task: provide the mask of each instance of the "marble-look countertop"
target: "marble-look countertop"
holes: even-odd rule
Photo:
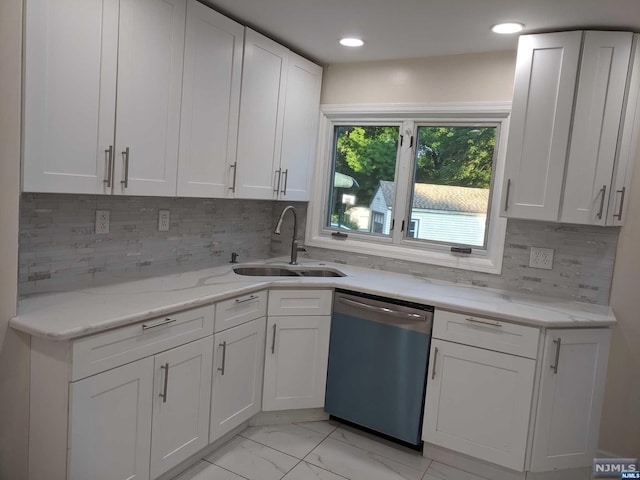
[[[301,266],[326,266],[343,272],[347,276],[335,278],[301,277],[259,277],[241,276],[234,273],[230,265],[76,290],[33,295],[19,301],[18,316],[12,319],[10,325],[15,329],[50,340],[63,341],[191,308],[270,287],[307,288],[341,288],[424,304],[474,315],[487,316],[513,322],[549,328],[611,326],[617,321],[610,307],[539,296],[529,296],[480,287],[468,286],[413,276],[332,263],[302,259]],[[280,258],[251,264],[263,263],[286,266],[286,260]]]

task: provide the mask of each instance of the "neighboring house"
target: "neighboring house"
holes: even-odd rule
[[[485,228],[489,197],[489,189],[418,183],[415,188],[407,237],[447,243],[480,246],[484,244]],[[370,205],[371,213],[370,232],[389,234],[391,226],[393,202],[395,194],[395,186],[393,182],[381,180]]]

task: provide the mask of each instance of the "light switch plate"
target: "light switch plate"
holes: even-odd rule
[[[108,234],[109,232],[110,214],[110,210],[96,210],[96,214],[95,233],[98,234]]]
[[[169,231],[170,221],[170,210],[159,210],[158,223],[158,230],[161,231]]]
[[[529,267],[542,269],[546,269],[550,270],[553,266],[553,260],[554,250],[549,248],[531,247],[530,250],[530,254]]]

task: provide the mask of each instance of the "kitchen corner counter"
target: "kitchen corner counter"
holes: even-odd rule
[[[614,325],[617,321],[610,307],[539,296],[530,296],[406,275],[339,264],[302,259],[301,267],[327,266],[342,272],[347,276],[335,278],[301,277],[256,277],[236,275],[231,264],[194,271],[77,290],[38,294],[21,299],[18,306],[18,315],[9,322],[14,329],[54,341],[62,341],[145,320],[268,288],[298,288],[303,287],[340,288],[425,304],[440,308],[496,318],[507,321],[549,328],[588,327],[601,327]],[[286,261],[281,258],[251,264],[286,265]]]

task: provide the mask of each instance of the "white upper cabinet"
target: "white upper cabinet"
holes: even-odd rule
[[[298,55],[290,53],[287,82],[280,168],[282,177],[278,198],[283,200],[304,201],[309,200],[311,181],[311,177],[316,150],[320,95],[322,76],[322,68]]]
[[[109,156],[113,149],[116,100],[116,85],[118,34],[118,0],[28,0],[25,5],[25,23],[24,110],[23,191],[39,192],[108,193],[112,190],[105,181],[110,177]]]
[[[141,195],[175,195],[183,60],[186,0],[28,0],[26,10],[24,175],[23,190],[72,193],[111,193]]]
[[[282,141],[282,132],[289,51],[284,47],[248,28],[245,31],[245,43],[240,112],[235,191],[236,196],[240,198],[275,199],[279,189],[278,181],[281,177],[279,169]]]
[[[513,100],[505,170],[503,210],[507,216],[537,220],[557,220],[561,197],[563,175],[570,131],[573,102],[580,51],[582,32],[568,32],[521,36],[519,42]]]
[[[235,165],[242,65],[244,27],[194,0],[188,0],[187,11],[182,103],[177,196],[224,197],[230,195]]]
[[[609,225],[622,224],[624,197],[629,186],[631,166],[635,158],[638,135],[638,90],[640,83],[635,50],[638,36],[627,32],[576,31],[522,36],[519,43],[502,207],[503,214],[510,217],[584,224]]]

